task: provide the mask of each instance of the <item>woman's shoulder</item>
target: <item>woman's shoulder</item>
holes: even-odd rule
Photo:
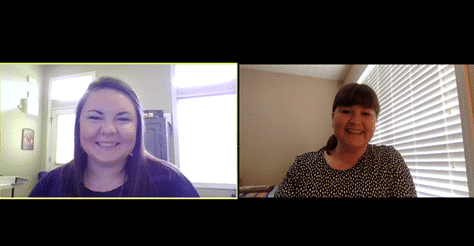
[[[297,158],[302,159],[316,159],[321,157],[321,152],[322,154],[324,149],[324,148],[317,151],[308,152],[301,155],[298,155]]]
[[[147,161],[147,165],[148,171],[151,175],[152,176],[163,176],[163,175],[167,176],[178,175],[182,174],[176,166],[171,163],[157,158],[151,155],[147,155],[146,157]]]
[[[179,169],[171,163],[157,158],[149,154],[146,156],[147,162],[147,166],[148,172],[152,182],[158,185],[156,186],[162,188],[163,196],[176,197],[200,197],[197,191],[192,183],[185,175],[181,173]]]
[[[316,151],[308,152],[303,154],[296,157],[296,160],[308,162],[306,161],[317,161],[322,159],[323,157],[324,159],[324,152],[325,148],[321,148],[320,150]]]
[[[54,197],[59,196],[59,188],[61,180],[61,176],[62,176],[64,170],[70,168],[70,165],[65,165],[58,167],[47,173],[35,186],[31,192],[30,191],[29,197]]]
[[[406,166],[406,165],[400,153],[395,147],[391,146],[381,145],[377,146],[373,145],[369,145],[372,150],[373,156],[380,162],[384,164],[389,164],[389,166],[398,167],[402,166]]]
[[[291,169],[295,170],[296,169],[304,169],[313,167],[316,164],[320,163],[324,161],[324,148],[321,149],[317,151],[309,152],[297,156],[294,162],[290,168]]]
[[[399,153],[393,146],[381,145],[376,145],[368,144],[369,148],[371,148],[373,152],[377,154],[378,155],[387,156],[391,156],[395,154],[399,154]]]
[[[51,182],[59,182],[65,171],[68,171],[73,169],[73,167],[72,160],[71,162],[65,165],[62,165],[48,172],[40,181]]]

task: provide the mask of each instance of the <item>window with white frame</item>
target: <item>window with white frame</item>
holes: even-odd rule
[[[77,74],[60,77],[52,78],[50,80],[51,88],[51,100],[68,101],[78,101],[86,91],[89,85],[95,78],[95,72],[86,72],[88,73]]]
[[[237,64],[227,65],[175,65],[173,84],[176,88],[178,101],[177,108],[177,115],[180,169],[193,183],[236,185],[237,179],[237,92],[236,88]]]
[[[57,167],[57,166],[66,164],[74,158],[74,135],[75,113],[76,105],[87,89],[90,83],[94,80],[96,75],[94,71],[93,72],[89,72],[64,76],[60,77],[55,77],[50,79],[51,97],[52,104],[51,102],[50,137],[50,143],[47,170],[51,170]]]
[[[377,145],[390,145],[396,148],[402,155],[408,167],[413,178],[418,196],[443,197],[469,196],[466,171],[460,111],[454,66],[450,65],[369,65],[357,82],[369,85],[377,94],[381,108],[374,135],[370,143]]]
[[[75,117],[76,119],[75,111],[75,107],[70,109],[61,109],[53,110],[52,119],[52,144],[53,146],[51,155],[55,165],[61,165],[66,164],[71,161],[74,157],[74,135]]]

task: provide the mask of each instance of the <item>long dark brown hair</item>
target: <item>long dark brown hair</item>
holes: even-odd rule
[[[74,159],[64,167],[62,174],[60,191],[63,196],[67,196],[80,197],[84,195],[84,175],[88,160],[88,156],[81,146],[80,141],[80,117],[84,106],[91,93],[104,89],[112,89],[123,93],[130,98],[134,106],[137,116],[137,129],[136,142],[133,150],[131,156],[128,156],[124,169],[127,180],[124,185],[123,190],[127,192],[129,196],[158,196],[156,188],[150,180],[147,171],[147,152],[145,151],[144,134],[145,130],[143,112],[140,100],[137,95],[128,84],[120,80],[109,77],[102,77],[91,83],[82,98],[79,100],[76,111],[75,129],[74,136]]]
[[[332,112],[334,113],[337,107],[341,106],[346,107],[351,107],[355,105],[361,106],[361,107],[374,110],[377,118],[379,114],[380,110],[379,102],[376,94],[374,90],[367,85],[361,84],[352,83],[344,86],[337,93],[333,103],[333,107]],[[335,134],[331,135],[324,148],[329,156],[337,145],[337,139]]]

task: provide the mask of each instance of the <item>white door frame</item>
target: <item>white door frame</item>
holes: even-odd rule
[[[47,171],[50,171],[56,168],[61,165],[56,163],[56,153],[57,131],[57,127],[58,117],[59,115],[70,114],[75,114],[75,111],[76,107],[72,107],[70,108],[53,109],[51,114],[50,127],[51,127],[50,132],[51,133],[49,137],[50,143],[49,149],[50,149],[48,157],[47,167]]]

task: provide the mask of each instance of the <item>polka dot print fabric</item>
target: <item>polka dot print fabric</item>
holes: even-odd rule
[[[297,157],[294,164],[289,169],[287,174],[274,197],[286,198],[301,197],[416,197],[416,192],[415,187],[407,166],[399,152],[393,146],[377,146],[368,144],[366,151],[359,160],[357,164],[346,170],[337,170],[332,168],[326,161],[324,157],[324,147],[316,152],[307,153]]]

